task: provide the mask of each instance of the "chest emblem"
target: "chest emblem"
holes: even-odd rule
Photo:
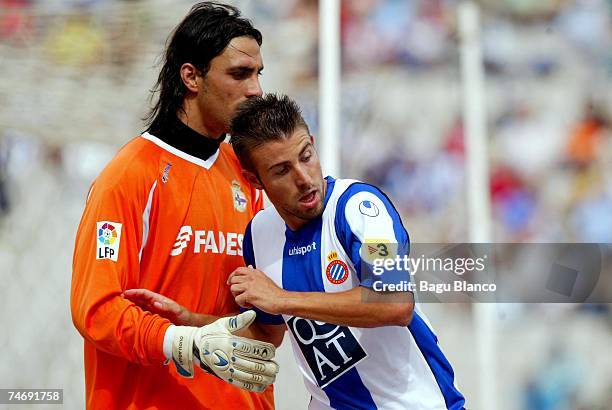
[[[291,317],[287,322],[288,327],[298,345],[320,388],[325,388],[368,356],[366,352],[350,328],[296,317]]]
[[[233,180],[231,185],[231,189],[234,207],[236,211],[240,212],[244,212],[246,210],[247,202],[246,196],[242,190],[239,181]]]
[[[326,276],[329,281],[333,284],[341,284],[345,282],[349,276],[349,269],[346,263],[339,259],[337,253],[332,251],[328,254],[327,258],[328,262],[326,269]]]

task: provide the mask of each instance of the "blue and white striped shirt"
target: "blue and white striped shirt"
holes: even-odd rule
[[[276,316],[258,312],[258,321],[267,324],[287,324],[295,356],[312,398],[309,409],[396,409],[400,410],[463,409],[465,400],[455,385],[453,369],[438,346],[437,338],[425,316],[416,307],[409,327],[389,326],[374,328],[345,327],[286,315]],[[244,239],[244,261],[261,270],[279,286],[290,291],[313,292],[335,292],[346,291],[358,286],[372,286],[362,273],[361,246],[371,239],[398,244],[400,248],[408,249],[409,238],[397,212],[387,197],[375,187],[353,180],[334,179],[326,177],[327,190],[323,215],[296,231],[291,231],[273,207],[268,207],[256,215],[247,228]]]

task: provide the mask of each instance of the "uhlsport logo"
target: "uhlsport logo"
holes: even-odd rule
[[[242,190],[241,191],[241,186],[239,182],[234,179],[231,184],[231,188],[235,211],[243,212],[246,210],[247,202],[246,196]]]
[[[97,223],[97,250],[96,259],[109,259],[113,261],[117,261],[121,235],[122,224],[115,222],[101,221]]]
[[[379,214],[379,210],[377,206],[371,201],[367,200],[363,200],[359,205],[359,211],[364,215],[370,217],[377,217]]]
[[[289,248],[288,254],[289,256],[300,255],[304,255],[314,250],[316,250],[316,243],[314,240],[312,243],[307,245],[301,246],[295,246],[290,249]]]
[[[326,269],[326,276],[329,281],[333,284],[340,284],[344,283],[347,279],[349,275],[349,269],[346,263],[341,260],[337,259],[337,252],[331,252],[327,258],[329,262]]]

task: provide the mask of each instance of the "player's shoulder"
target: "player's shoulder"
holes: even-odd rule
[[[242,167],[237,157],[231,144],[226,140],[219,145],[219,152],[220,156],[234,168],[235,168],[241,171]]]
[[[219,148],[221,152],[221,153],[238,161],[237,156],[236,156],[232,146],[228,141],[227,138],[226,140],[220,143]]]
[[[336,189],[340,188],[337,194],[337,200],[335,212],[336,226],[342,226],[349,221],[354,226],[364,223],[369,223],[390,217],[392,220],[399,219],[399,214],[389,197],[377,186],[357,180],[336,180]]]
[[[143,190],[142,188],[148,189],[157,177],[158,171],[158,164],[161,153],[161,149],[141,136],[137,136],[124,145],[110,161],[101,172],[94,182],[94,187],[97,192],[110,191],[123,194],[123,196],[138,196]]]
[[[334,190],[338,190],[337,199],[338,204],[337,209],[344,209],[348,203],[365,201],[374,199],[378,202],[391,202],[386,194],[381,189],[374,185],[362,181],[350,179],[337,179],[334,183]]]
[[[266,224],[283,222],[282,218],[274,206],[267,206],[255,214],[251,221],[251,226],[266,225]]]
[[[348,185],[340,195],[337,203],[334,222],[336,231],[341,235],[339,239],[349,241],[353,233],[363,240],[367,238],[395,238],[394,240],[405,242],[409,240],[408,235],[404,227],[399,213],[387,195],[377,186],[359,181],[354,181]]]
[[[285,222],[280,215],[274,206],[268,206],[256,213],[250,222],[247,229],[253,232],[259,232],[263,231],[268,232],[285,232]]]

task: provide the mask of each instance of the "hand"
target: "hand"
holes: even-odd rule
[[[237,316],[222,318],[209,325],[199,328],[181,326],[173,328],[172,356],[178,373],[185,377],[193,377],[194,373],[193,367],[194,355],[200,360],[200,368],[242,389],[250,391],[261,392],[274,381],[279,369],[278,365],[273,360],[276,351],[272,344],[235,336],[234,333],[251,325],[255,319],[256,315],[255,311],[247,311]]]
[[[270,314],[282,314],[282,301],[286,293],[283,289],[279,288],[276,284],[261,271],[253,268],[249,264],[249,267],[240,267],[231,273],[227,281],[237,304],[244,308],[249,308],[254,306]]]
[[[143,309],[159,315],[168,319],[173,323],[177,325],[188,326],[192,326],[196,325],[193,313],[173,300],[160,294],[154,292],[147,289],[129,289],[123,292],[123,296]]]

